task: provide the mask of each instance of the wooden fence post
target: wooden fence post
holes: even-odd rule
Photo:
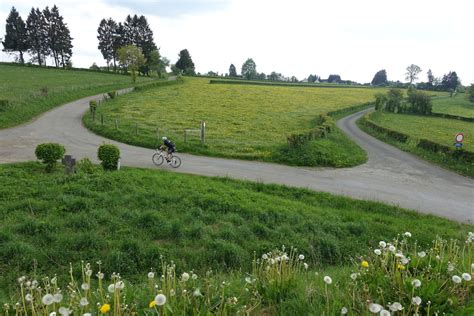
[[[201,121],[201,136],[200,134],[201,138],[201,143],[204,144],[205,144],[205,121]]]
[[[119,119],[115,119],[115,127],[117,131],[119,129],[118,120]]]

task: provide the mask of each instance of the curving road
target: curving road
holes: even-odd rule
[[[339,120],[337,124],[341,129],[367,151],[369,158],[366,164],[353,168],[342,169],[291,167],[277,164],[205,157],[182,154],[183,164],[179,169],[172,171],[209,176],[227,176],[232,178],[280,184],[349,196],[354,198],[380,201],[425,213],[433,214],[461,222],[474,224],[474,180],[456,174],[421,160],[382,142],[362,132],[355,124],[356,120],[367,111],[362,111]],[[37,144],[45,142],[58,142],[64,144],[68,153],[77,158],[88,157],[95,161],[98,146],[104,142],[116,144],[120,147],[123,165],[150,168],[155,168],[151,161],[152,150],[128,145],[105,139],[90,132],[82,125],[81,117],[88,108],[89,100],[98,99],[103,95],[98,95],[81,99],[56,108],[46,113],[29,123],[8,129],[0,130],[0,163],[8,163],[35,159],[34,150]],[[161,169],[172,170],[166,166]]]

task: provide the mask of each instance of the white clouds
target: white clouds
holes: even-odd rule
[[[389,80],[404,80],[405,67],[412,63],[418,64],[424,71],[422,80],[430,67],[437,77],[451,70],[456,70],[465,84],[474,82],[473,44],[468,39],[468,32],[474,28],[474,21],[468,16],[474,7],[469,0],[451,1],[448,6],[445,1],[414,1],[404,0],[393,2],[370,0],[353,1],[349,0],[329,1],[294,0],[290,1],[266,0],[233,0],[228,5],[226,1],[201,1],[209,10],[189,5],[193,2],[179,1],[176,5],[183,14],[171,17],[166,13],[155,15],[126,8],[123,0],[120,7],[97,1],[55,1],[70,27],[74,42],[73,62],[77,66],[89,67],[93,62],[104,64],[97,47],[96,30],[101,19],[110,16],[122,22],[127,14],[141,13],[146,15],[155,34],[155,39],[163,54],[175,62],[180,49],[188,48],[199,72],[215,71],[227,72],[230,64],[234,63],[239,71],[246,58],[251,57],[256,61],[258,71],[268,73],[275,71],[303,78],[312,73],[325,77],[332,73],[340,74],[343,78],[366,82],[370,81],[375,72],[383,68],[387,69]],[[16,0],[15,5],[25,19],[30,7],[28,1]],[[149,12],[160,12],[157,5],[170,2],[165,0],[147,3],[142,0],[139,7],[150,6]],[[5,21],[10,8],[3,4],[0,7],[0,21]],[[50,3],[41,0],[35,2],[35,6],[43,7]],[[227,5],[216,6],[208,5],[223,2]],[[0,29],[0,38],[5,30]],[[6,60],[3,53],[1,60]]]

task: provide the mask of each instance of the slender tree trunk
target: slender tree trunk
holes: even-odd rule
[[[65,68],[64,58],[64,54],[65,53],[61,52],[61,59],[62,67]]]
[[[23,53],[20,49],[19,54],[20,52],[20,63],[23,64],[24,64],[24,60]]]
[[[118,71],[116,69],[116,59],[114,55],[113,59],[114,71],[114,72]]]
[[[38,50],[38,63],[41,67],[42,63],[41,54]]]

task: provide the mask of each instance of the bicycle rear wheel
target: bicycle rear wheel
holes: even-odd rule
[[[171,159],[171,164],[170,162],[171,167],[176,168],[178,168],[181,164],[181,159],[177,156],[173,156]]]
[[[158,166],[162,165],[164,161],[164,159],[161,153],[156,153],[152,156],[152,160],[155,165]]]

